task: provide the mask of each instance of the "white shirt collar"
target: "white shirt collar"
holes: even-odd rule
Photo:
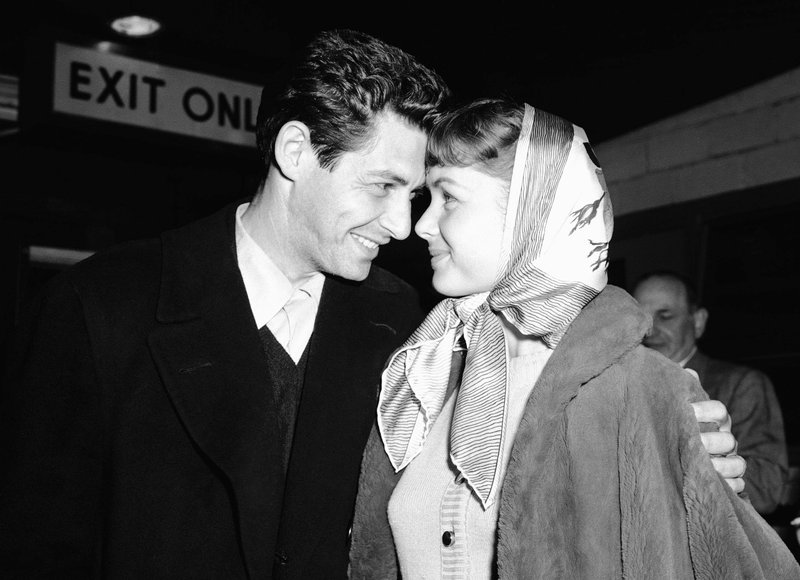
[[[687,356],[677,363],[682,367],[686,367],[685,366],[688,362],[694,355],[697,351],[697,347],[695,346],[694,346]]]
[[[237,257],[239,267],[256,324],[258,329],[269,322],[290,298],[293,291],[291,283],[272,260],[261,248],[246,230],[241,218],[250,203],[245,203],[237,207],[235,229]],[[313,318],[316,315],[325,279],[324,274],[316,273],[307,279],[300,288],[313,298]]]

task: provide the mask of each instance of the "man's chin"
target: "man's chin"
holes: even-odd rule
[[[332,269],[326,273],[329,275],[346,280],[354,282],[360,282],[364,280],[368,277],[371,267],[371,263],[366,266],[366,267],[356,266],[345,268]]]

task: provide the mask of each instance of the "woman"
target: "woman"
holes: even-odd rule
[[[352,578],[691,578],[798,578],[800,569],[776,533],[718,477],[701,444],[697,425],[686,402],[706,398],[694,379],[676,365],[640,344],[650,322],[627,293],[606,285],[607,252],[613,225],[611,206],[602,173],[583,130],[556,116],[499,99],[475,102],[444,116],[430,136],[428,157],[431,204],[414,229],[429,244],[435,289],[446,297],[386,365],[378,407],[378,425],[365,450],[352,537],[351,570]]]

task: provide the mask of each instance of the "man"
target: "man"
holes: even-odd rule
[[[268,171],[252,203],[233,206],[201,222],[164,234],[160,241],[137,242],[95,256],[56,280],[43,296],[12,365],[7,409],[14,456],[2,493],[2,577],[46,575],[61,578],[337,578],[346,575],[348,530],[361,455],[374,415],[378,377],[388,355],[422,319],[412,287],[371,264],[381,244],[410,235],[410,201],[423,184],[426,129],[449,91],[438,75],[402,52],[364,34],[323,34],[310,45],[287,90],[261,107],[257,139]],[[279,338],[285,325],[291,331],[283,342]]]
[[[707,310],[699,306],[696,293],[691,283],[684,277],[672,272],[661,271],[645,274],[635,285],[633,295],[653,318],[652,330],[645,340],[645,344],[685,367],[697,372],[701,384],[711,398],[721,401],[728,408],[733,424],[733,433],[738,442],[738,452],[748,463],[744,476],[746,491],[755,509],[764,516],[778,507],[788,470],[786,445],[781,410],[771,382],[764,373],[748,367],[710,358],[697,349],[697,341],[702,337],[708,317]]]
[[[376,392],[384,362],[422,320],[415,293],[406,283],[371,264],[381,244],[410,235],[410,200],[423,183],[426,131],[449,92],[439,76],[402,51],[358,32],[322,33],[309,45],[286,88],[272,101],[265,92],[259,112],[257,136],[267,173],[251,203],[236,204],[206,219],[151,240],[131,243],[94,256],[53,281],[22,331],[2,406],[8,469],[0,478],[0,573],[1,577],[114,578],[341,578],[346,575],[349,530],[362,451],[375,416]],[[725,421],[724,407],[696,406],[700,418]],[[732,439],[723,433],[708,449],[733,447]],[[734,486],[740,479],[735,467],[728,473]]]

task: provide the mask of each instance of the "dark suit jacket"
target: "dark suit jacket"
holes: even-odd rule
[[[745,366],[710,358],[698,350],[684,366],[697,372],[702,386],[712,399],[718,400],[725,404],[732,419],[732,432],[738,443],[737,452],[748,462],[744,476],[745,492],[758,512],[765,515],[775,511],[782,498],[784,484],[788,476],[788,461],[782,413],[770,379],[761,371]]]
[[[212,217],[163,235],[161,240],[135,242],[98,254],[55,278],[39,299],[11,357],[3,401],[3,459],[8,466],[0,490],[0,576],[72,578],[271,578],[280,511],[285,509],[281,545],[285,558],[280,577],[329,578],[346,571],[348,532],[362,450],[373,421],[380,372],[388,355],[406,338],[422,318],[412,287],[376,267],[362,284],[327,278],[309,350],[306,376],[288,475],[282,471],[268,366],[236,262],[233,205]]]

